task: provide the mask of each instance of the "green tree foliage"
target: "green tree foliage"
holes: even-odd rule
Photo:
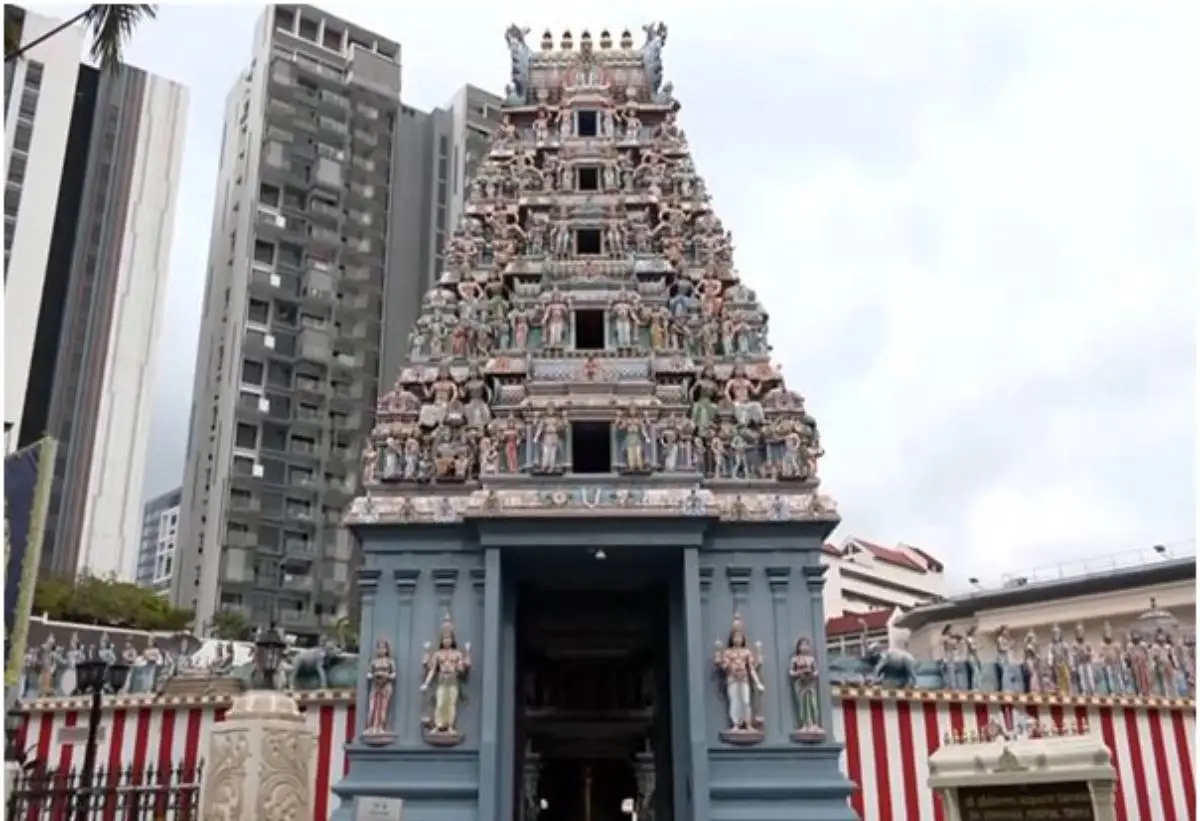
[[[120,64],[124,47],[139,24],[148,19],[155,19],[157,12],[157,5],[133,4],[103,4],[87,6],[80,12],[45,34],[21,46],[21,28],[9,14],[5,14],[5,63],[21,58],[26,52],[75,24],[83,24],[89,31],[91,43],[90,55],[105,69],[116,69]]]
[[[188,629],[193,619],[193,611],[173,607],[166,599],[150,590],[112,577],[102,578],[83,576],[73,582],[55,578],[39,579],[34,596],[34,614],[46,613],[52,619],[87,624],[147,630],[174,631]]]
[[[226,641],[237,641],[249,639],[252,627],[248,618],[239,611],[231,610],[225,610],[216,613],[213,617],[211,625],[213,637]]]

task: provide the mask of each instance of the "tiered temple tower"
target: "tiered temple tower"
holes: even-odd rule
[[[376,648],[375,678],[359,684],[359,738],[350,745],[339,818],[349,819],[356,796],[405,798],[405,819],[618,819],[626,796],[644,818],[853,818],[829,727],[830,691],[824,676],[821,544],[838,520],[833,502],[818,492],[819,437],[801,396],[787,389],[766,340],[767,314],[734,269],[732,243],[693,164],[671,85],[662,80],[666,26],[653,23],[637,49],[631,32],[543,36],[536,52],[515,25],[506,34],[512,61],[508,105],[448,250],[448,268],[427,296],[411,340],[411,362],[379,405],[377,427],[364,453],[363,492],[347,515],[363,546],[361,647]]]

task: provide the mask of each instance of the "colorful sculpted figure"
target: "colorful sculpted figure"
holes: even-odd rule
[[[374,655],[367,668],[368,692],[368,704],[367,719],[363,732],[364,742],[371,743],[391,738],[392,734],[389,727],[391,707],[397,675],[397,669],[390,642],[384,638],[378,638],[375,643]]]
[[[963,641],[963,645],[965,652],[965,666],[966,678],[965,685],[968,690],[977,692],[983,690],[983,665],[980,657],[977,633],[977,626],[973,625],[966,631]]]
[[[1119,643],[1115,640],[1111,624],[1106,621],[1103,626],[1102,641],[1100,651],[1100,669],[1105,694],[1114,695],[1125,693],[1129,687],[1124,650]]]
[[[1154,679],[1149,650],[1139,630],[1134,628],[1129,631],[1126,641],[1125,655],[1129,668],[1134,694],[1141,696],[1148,696],[1154,694]]]
[[[447,613],[443,619],[439,634],[439,643],[437,649],[432,651],[428,643],[423,661],[424,677],[420,689],[426,693],[432,685],[434,694],[432,714],[425,721],[427,733],[426,737],[439,735],[456,737],[460,735],[457,726],[458,706],[462,693],[462,686],[468,675],[471,664],[469,642],[460,650],[450,615]]]
[[[1062,695],[1070,695],[1072,691],[1071,650],[1063,635],[1060,625],[1054,624],[1051,630],[1051,640],[1047,652],[1047,660],[1050,668],[1053,690]]]
[[[1154,677],[1155,693],[1167,697],[1175,697],[1178,693],[1178,666],[1175,652],[1166,629],[1161,627],[1156,630],[1154,641],[1150,648],[1151,652]]]
[[[815,654],[810,640],[804,636],[797,640],[789,666],[789,678],[791,678],[795,727],[793,738],[800,741],[820,741],[826,736],[822,725],[819,704],[819,671]]]
[[[1070,660],[1075,682],[1075,692],[1080,695],[1095,695],[1096,689],[1093,648],[1086,638],[1086,631],[1083,622],[1078,622],[1075,628],[1075,640],[1071,647]]]
[[[941,657],[940,664],[943,687],[948,690],[961,690],[963,686],[959,676],[960,664],[959,653],[962,639],[959,635],[953,632],[953,626],[948,624],[943,627],[940,642]]]
[[[753,692],[763,693],[765,688],[759,676],[762,662],[761,654],[748,646],[744,625],[740,615],[735,613],[727,640],[723,643],[718,641],[713,663],[724,680],[724,690],[728,709],[729,733],[749,733],[757,731],[753,707]]]
[[[1023,670],[1027,692],[1034,693],[1041,692],[1043,687],[1041,658],[1039,653],[1037,637],[1035,631],[1030,629],[1025,636],[1023,648]]]

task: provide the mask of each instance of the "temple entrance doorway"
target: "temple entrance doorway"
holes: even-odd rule
[[[627,821],[635,809],[640,821],[670,817],[671,790],[667,584],[649,583],[622,587],[594,584],[585,588],[531,583],[519,587],[517,610],[517,719],[518,787],[516,820],[523,821]]]

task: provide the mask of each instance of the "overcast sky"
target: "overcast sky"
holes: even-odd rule
[[[327,10],[402,42],[404,101],[421,109],[439,105],[467,81],[499,92],[509,80],[503,31],[513,20],[534,30],[631,29],[659,17],[670,26],[664,72],[683,104],[681,118],[719,214],[735,235],[737,267],[773,313],[773,344],[792,387],[806,395],[824,436],[823,482],[843,508],[841,534],[918,545],[943,558],[959,580],[1195,537],[1195,340],[1198,131],[1193,79],[1200,74],[1185,3],[1119,3],[823,4],[719,5],[608,2],[604,20],[573,2],[468,5],[453,2],[326,6]],[[189,130],[158,373],[146,496],[180,484],[225,94],[249,60],[257,6],[167,6],[134,37],[129,61],[190,86]]]

